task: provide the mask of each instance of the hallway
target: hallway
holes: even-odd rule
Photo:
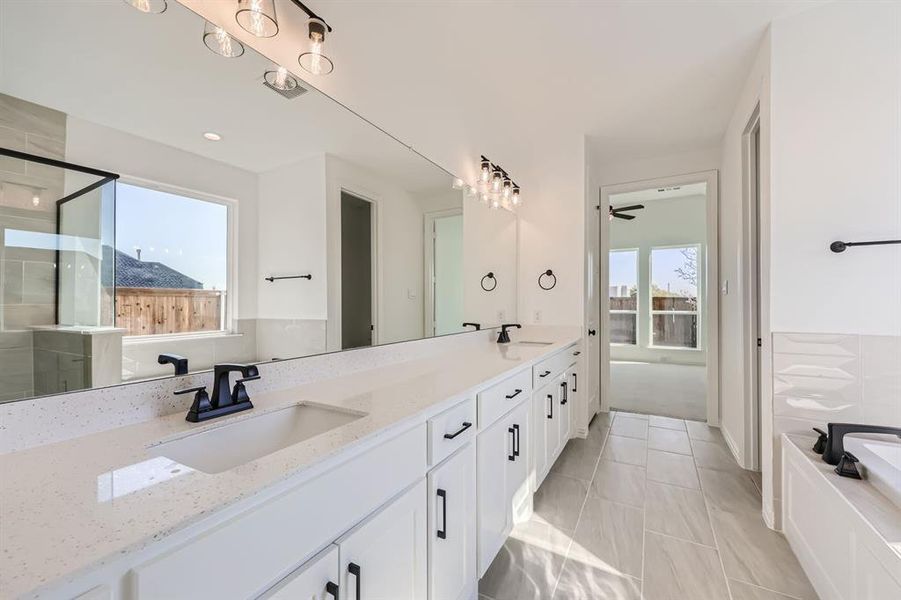
[[[481,600],[557,599],[562,600],[662,600],[766,600],[813,599],[817,597],[783,536],[768,529],[760,516],[759,475],[742,469],[735,463],[719,432],[703,423],[662,417],[613,412],[595,416],[587,439],[572,439],[535,496],[535,509],[531,521],[518,525],[480,583]]]

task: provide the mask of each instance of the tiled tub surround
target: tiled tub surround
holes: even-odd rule
[[[773,333],[773,410],[774,466],[773,479],[777,513],[781,494],[781,435],[785,433],[811,435],[813,426],[825,430],[827,422],[853,422],[901,427],[901,336],[889,336],[795,333]]]
[[[168,536],[184,534],[218,514],[237,511],[307,479],[340,461],[347,451],[365,449],[399,428],[436,413],[483,387],[578,340],[581,329],[540,327],[513,333],[515,338],[554,342],[547,346],[496,345],[490,331],[262,365],[263,380],[247,384],[256,409],[199,426],[186,423],[183,414],[190,400],[171,398],[171,389],[209,380],[209,373],[5,405],[3,409],[4,447],[35,446],[41,437],[16,434],[19,429],[51,429],[60,441],[0,456],[0,548],[0,597],[13,597],[50,584],[68,581],[87,570],[108,567]],[[152,459],[145,448],[160,441],[297,404],[303,400],[366,413],[365,418],[214,476],[183,468],[174,473],[170,461]],[[66,426],[78,419],[92,421],[88,428]],[[93,434],[71,439],[87,429]]]

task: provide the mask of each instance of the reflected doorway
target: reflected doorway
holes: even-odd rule
[[[462,211],[457,209],[425,213],[425,256],[427,289],[426,308],[426,335],[442,335],[459,332],[463,329],[462,322],[466,320],[464,316],[463,275],[463,218]]]
[[[371,346],[373,342],[374,323],[373,314],[373,222],[373,203],[343,191],[341,195],[341,341],[343,349]]]

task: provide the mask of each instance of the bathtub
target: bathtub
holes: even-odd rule
[[[860,461],[859,465],[862,477],[868,481],[897,506],[901,508],[901,438],[891,434],[849,434],[844,437],[844,449],[855,455]]]

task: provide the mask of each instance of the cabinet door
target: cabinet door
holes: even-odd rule
[[[587,420],[593,415],[585,405],[587,396],[582,385],[588,382],[583,381],[581,365],[581,361],[577,361],[567,372],[568,376],[570,397],[570,430],[567,439],[572,435],[572,431],[576,426],[576,422],[587,427]]]
[[[372,517],[352,530],[338,541],[340,564],[342,598],[349,600],[421,600],[426,597],[427,563],[427,534],[426,483],[424,479]]]
[[[339,600],[339,590],[338,586],[339,572],[338,547],[334,545],[330,546],[300,567],[260,597],[263,600],[293,600],[301,598],[305,600]]]
[[[476,570],[477,562],[476,491],[476,452],[471,442],[428,474],[429,503],[429,600],[463,600],[472,596],[478,581]]]
[[[513,429],[513,440],[515,444],[513,454],[515,460],[507,462],[507,470],[505,480],[505,489],[506,507],[510,524],[521,522],[526,519],[531,511],[532,485],[529,476],[530,421],[529,417],[530,407],[528,402],[523,402],[504,419],[509,425],[508,430]]]
[[[548,470],[547,432],[549,420],[547,419],[548,409],[547,391],[551,386],[545,386],[534,394],[531,401],[532,411],[531,449],[531,467],[533,486],[536,490],[540,486]]]
[[[574,400],[571,381],[572,381],[571,373],[568,369],[558,387],[558,396],[560,411],[560,416],[559,423],[560,431],[558,453],[563,449],[570,437]]]
[[[511,424],[507,418],[501,418],[490,427],[479,433],[477,437],[478,515],[479,541],[479,577],[483,575],[502,546],[509,532],[509,509],[507,505],[506,484],[508,464],[514,461],[513,449],[514,431]]]
[[[559,381],[555,381],[555,383],[549,386],[544,394],[544,400],[545,418],[547,422],[547,439],[546,443],[547,465],[548,469],[552,466],[560,450],[561,420],[561,412],[560,399],[561,397]]]

